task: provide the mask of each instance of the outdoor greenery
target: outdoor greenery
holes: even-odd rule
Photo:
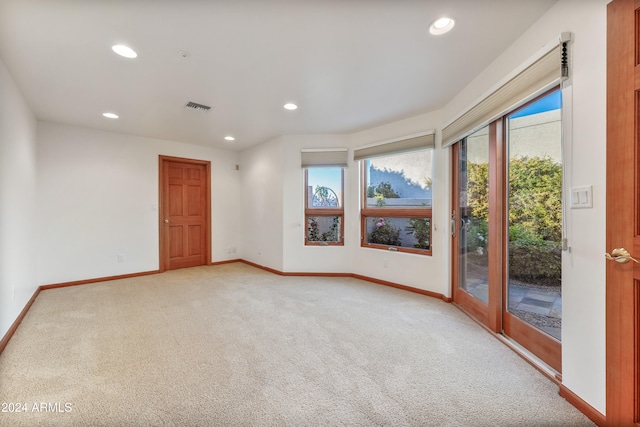
[[[408,235],[412,235],[416,239],[416,243],[414,244],[414,248],[423,249],[429,249],[430,245],[430,240],[431,224],[429,218],[410,218],[409,221],[409,225],[406,229]]]
[[[561,244],[557,242],[545,241],[540,241],[514,240],[509,242],[509,273],[511,278],[529,283],[533,283],[541,285],[559,285],[561,280]]]
[[[370,242],[379,244],[401,246],[400,228],[393,227],[389,222],[389,219],[381,218],[373,219],[375,226],[370,237]],[[430,249],[430,243],[431,223],[429,218],[410,218],[408,221],[408,226],[404,227],[407,235],[412,235],[416,242],[413,245],[414,248],[423,249]],[[393,188],[391,184],[387,182],[380,182],[377,186],[369,185],[367,189],[367,197],[376,199],[378,208],[386,206],[386,198],[399,198],[400,196]],[[425,178],[425,182],[428,186],[432,185],[431,178]]]
[[[509,191],[510,195],[509,218],[509,223],[520,225],[530,231],[535,239],[539,240],[560,242],[562,238],[562,225],[561,221],[562,209],[562,168],[560,164],[553,162],[550,158],[530,157],[524,157],[517,159],[511,159],[509,163]]]
[[[308,241],[317,242],[335,242],[339,241],[340,219],[339,215],[332,217],[330,228],[327,232],[320,233],[320,229],[317,217],[309,217],[308,230]]]
[[[383,207],[386,205],[385,198],[400,198],[400,195],[393,189],[391,184],[387,182],[380,182],[376,187],[369,185],[367,189],[367,197],[376,199],[377,207]]]
[[[323,186],[316,186],[314,194],[312,203],[314,207],[334,207],[339,205],[337,196],[333,190],[327,187]]]
[[[390,183],[386,182],[380,182],[376,187],[369,185],[367,189],[367,197],[373,198],[379,195],[384,198],[399,198],[400,196],[392,187]]]
[[[562,166],[549,158],[531,157],[524,157],[509,160],[509,246],[510,278],[541,284],[559,284],[561,277],[562,201]],[[467,163],[467,190],[471,219],[466,225],[468,245],[475,258],[482,257],[486,260],[486,245],[488,234],[488,163]]]
[[[486,222],[488,221],[489,198],[488,197],[488,163],[475,163],[467,162],[467,176],[468,180],[467,185],[467,191],[469,203],[469,207],[471,210],[471,216]]]
[[[371,233],[370,242],[373,243],[386,245],[401,246],[400,229],[396,228],[389,224],[385,218],[378,218],[376,221],[374,231]]]

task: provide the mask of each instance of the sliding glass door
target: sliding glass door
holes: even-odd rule
[[[502,216],[502,204],[498,195],[502,193],[502,185],[499,177],[502,170],[500,148],[502,147],[500,121],[488,125],[465,138],[453,146],[453,207],[451,225],[452,229],[453,301],[495,332],[501,332],[501,278],[503,274],[501,264],[502,242],[499,224]]]
[[[454,234],[454,301],[486,324],[488,320],[489,286],[489,237],[488,233],[489,155],[489,125],[460,141],[454,152],[456,171],[454,175],[454,208],[451,221]]]
[[[562,147],[561,92],[556,90],[508,116],[505,120],[505,134],[507,154],[507,179],[506,252],[505,267],[506,301],[503,327],[505,334],[531,349],[556,370],[560,371],[562,312],[561,274],[562,238]]]
[[[452,238],[453,258],[453,301],[492,330],[516,341],[560,373],[562,295],[561,290],[562,219],[562,135],[560,90],[555,90],[477,131],[455,144],[453,151]]]

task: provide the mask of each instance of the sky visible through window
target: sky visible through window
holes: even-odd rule
[[[311,186],[314,192],[318,186],[327,187],[334,191],[340,200],[342,187],[341,180],[341,168],[325,167],[320,167],[316,168],[309,168],[308,173],[308,185]]]
[[[544,112],[559,109],[561,108],[562,101],[561,98],[561,92],[562,91],[558,90],[541,99],[525,108],[510,116],[510,118],[515,118]]]

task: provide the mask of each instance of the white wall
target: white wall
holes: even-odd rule
[[[450,296],[449,276],[448,227],[449,195],[449,151],[436,149],[434,153],[433,166],[433,216],[432,256],[395,252],[360,247],[360,223],[345,232],[345,236],[351,243],[352,273],[405,285]],[[428,130],[441,128],[441,116],[439,111],[413,117],[374,128],[351,135],[351,146],[355,148]],[[359,166],[357,162],[351,165],[349,172],[349,184],[347,195],[350,204],[358,206],[360,190]],[[440,136],[438,131],[436,135],[436,144],[438,144]],[[354,217],[360,218],[357,210]]]
[[[284,162],[283,173],[283,235],[284,271],[291,272],[327,272],[338,273],[351,272],[349,242],[343,246],[305,246],[304,239],[306,225],[304,221],[304,175],[301,165],[301,157],[300,153],[302,149],[325,148],[348,148],[349,140],[348,135],[294,135],[282,137],[285,149],[283,155]],[[344,228],[348,230],[358,226],[357,219],[357,198],[355,203],[345,198],[344,203]],[[349,178],[351,174],[347,171],[345,175],[345,189],[352,188]],[[351,170],[356,165],[350,165]]]
[[[2,61],[0,59],[0,337],[4,336],[37,288],[36,263],[37,234],[35,229],[36,197],[36,121],[34,117]]]
[[[242,258],[248,261],[280,271],[283,271],[283,201],[284,145],[283,138],[281,137],[262,144],[249,150],[245,150],[241,155],[240,169],[241,181],[242,212],[241,216],[243,225],[242,244]]]
[[[566,221],[571,252],[563,254],[563,349],[562,360],[564,385],[600,412],[605,413],[605,261],[603,255],[605,251],[606,121],[606,5],[609,0],[561,0],[520,37],[495,61],[444,108],[443,117],[446,123],[454,117],[548,42],[568,31],[574,33],[574,41],[571,45],[572,78],[563,94],[572,110],[572,117],[569,123],[571,155],[568,161],[567,186],[593,185],[593,209],[568,210]]]
[[[38,261],[38,278],[40,285],[154,270],[159,268],[158,196],[158,155],[165,155],[211,161],[212,247],[212,261],[222,261],[241,257],[240,188],[240,174],[234,169],[240,156],[235,152],[169,141],[153,139],[44,122],[38,124],[38,220],[39,228]],[[117,254],[124,254],[124,262],[118,262]],[[236,253],[228,253],[228,248],[236,247]]]
[[[436,128],[441,121],[439,112],[418,116],[350,135],[295,135],[283,136],[242,153],[242,171],[245,224],[244,247],[243,257],[249,261],[285,272],[353,273],[440,293],[450,296],[449,278],[448,233],[448,199],[449,153],[445,150],[436,150],[434,166],[434,181],[439,183],[434,190],[434,216],[433,257],[360,248],[359,198],[360,184],[359,163],[351,160],[345,174],[345,246],[304,246],[304,175],[300,165],[300,150],[312,148],[352,148]],[[348,154],[352,160],[353,149]],[[388,267],[384,267],[386,258]]]

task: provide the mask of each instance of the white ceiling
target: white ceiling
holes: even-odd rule
[[[0,55],[38,119],[138,135],[240,150],[285,134],[314,134],[349,133],[441,108],[557,0],[155,0],[0,0]],[[456,26],[451,33],[436,38],[428,33],[428,23],[443,14],[456,18]],[[139,53],[135,60],[115,56],[110,46],[120,43],[129,45]],[[214,107],[205,114],[183,108],[188,100]],[[104,119],[101,114],[107,110],[121,115],[119,120]],[[283,110],[282,105],[290,101],[300,105],[297,111]],[[229,134],[237,138],[231,143],[222,139]],[[191,55],[183,60],[179,52],[186,51]]]

